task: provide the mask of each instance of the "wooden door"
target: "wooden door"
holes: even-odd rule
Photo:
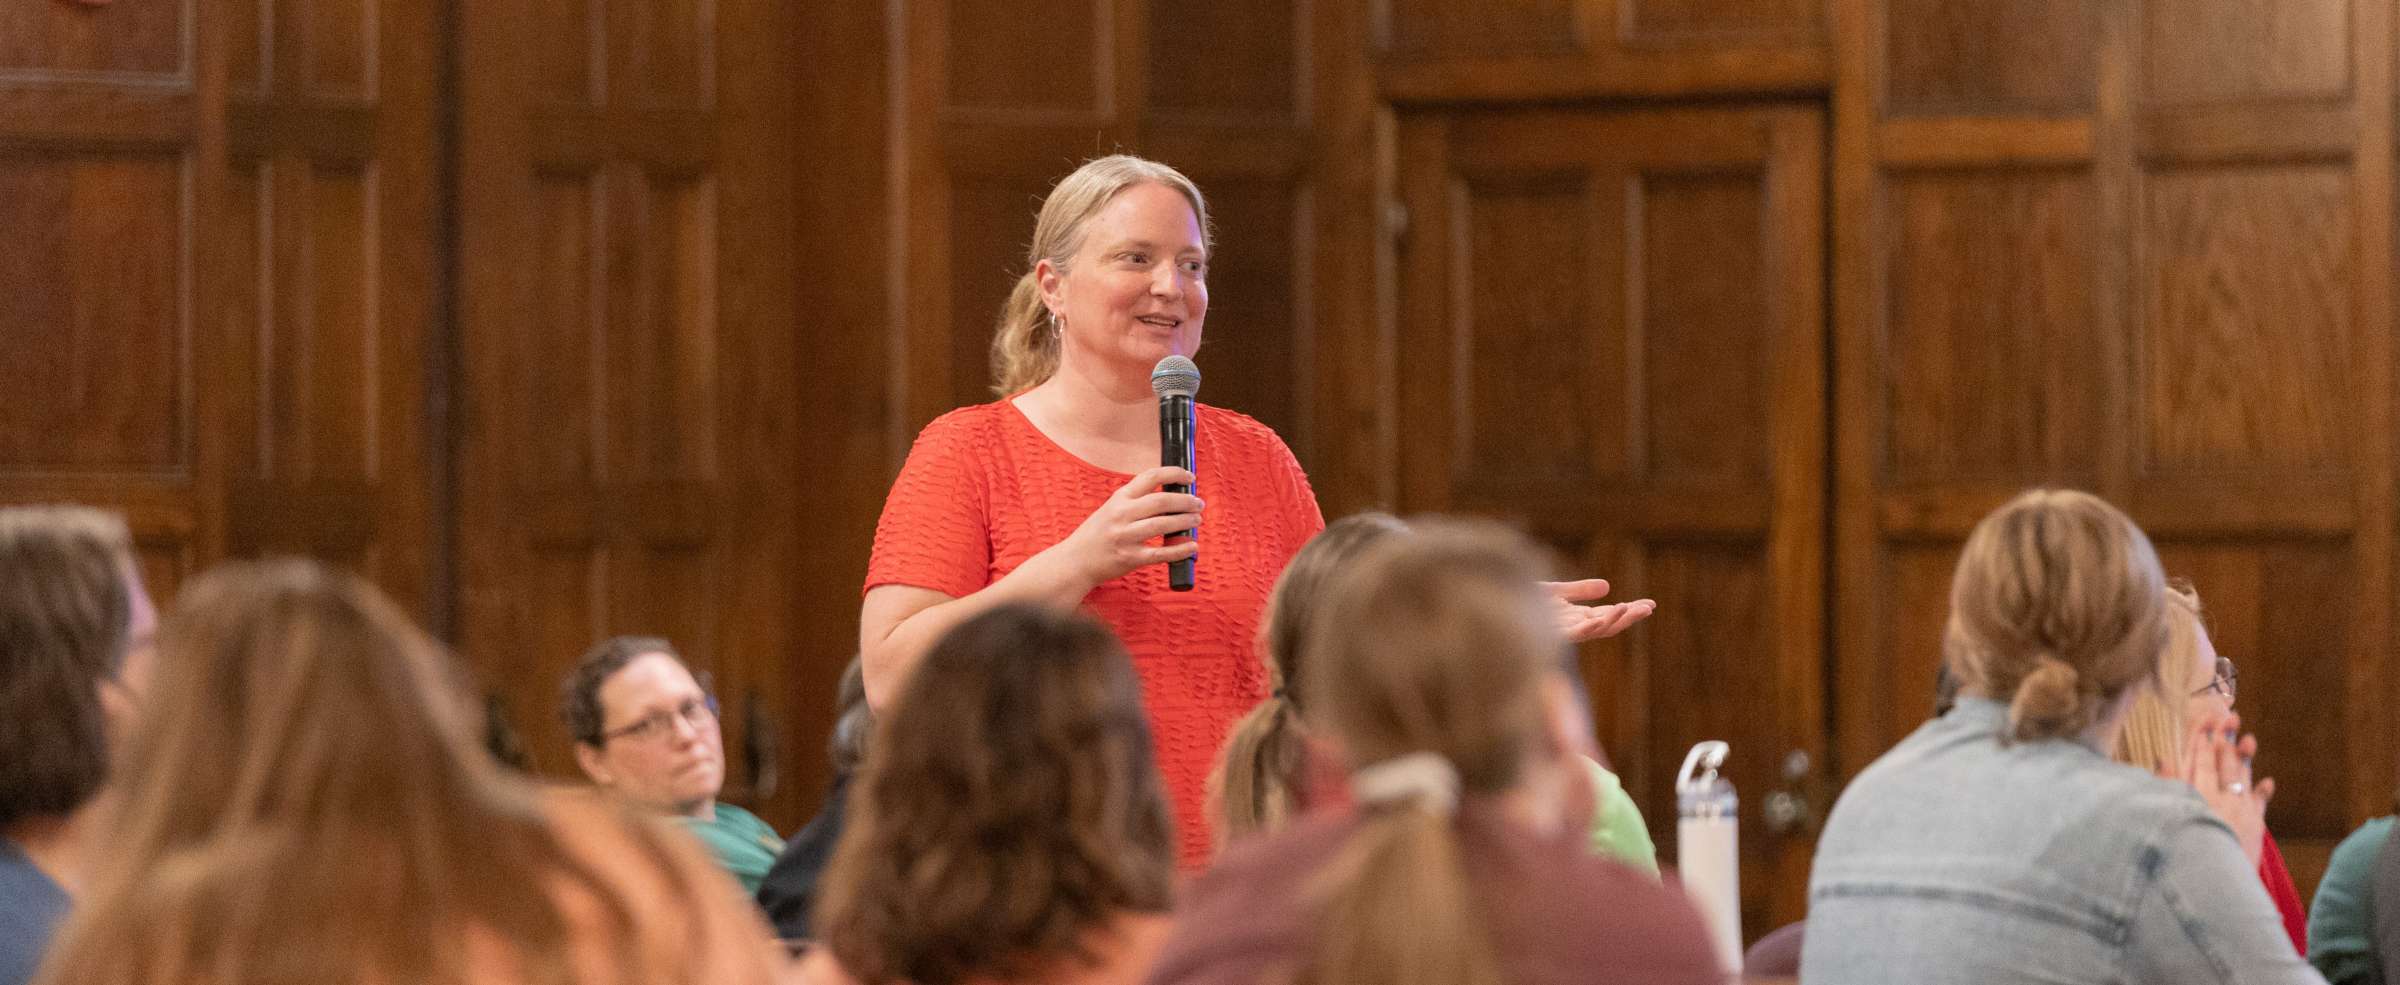
[[[644,632],[672,639],[723,698],[729,799],[769,808],[789,824],[823,775],[820,743],[831,702],[803,699],[802,679],[828,686],[852,648],[848,638],[797,640],[790,612],[805,519],[794,506],[801,482],[836,480],[807,472],[795,453],[800,369],[793,305],[794,257],[787,6],[770,0],[496,0],[460,21],[460,636],[536,766],[571,775],[569,740],[556,712],[560,674],[603,635]]]
[[[1675,769],[1693,742],[1720,738],[1733,744],[1729,773],[1742,796],[1744,927],[1753,936],[1800,916],[1813,830],[1805,821],[1770,825],[1764,806],[1779,795],[1810,796],[1809,769],[1825,755],[1823,538],[1827,416],[1821,246],[1823,125],[1814,107],[1771,106],[1712,109],[1468,111],[1404,117],[1398,171],[1409,222],[1400,253],[1398,370],[1401,506],[1514,517],[1561,552],[1571,568],[1612,578],[1621,597],[1656,596],[1661,611],[1628,636],[1589,647],[1584,660],[1601,740],[1671,862]],[[1797,757],[1801,781],[1788,783],[1782,771]]]
[[[2244,725],[2263,737],[2259,768],[2281,784],[2268,818],[2306,898],[2334,842],[2361,819],[2390,811],[2393,779],[2388,658],[2393,594],[2392,5],[2371,0],[2159,0],[2143,5],[1843,0],[1835,144],[1838,415],[1835,635],[1840,647],[1841,766],[1853,774],[1925,717],[1957,549],[1979,516],[2028,485],[2090,488],[2126,508],[2155,540],[2168,573],[2197,585],[2217,647],[2240,663]]]
[[[223,552],[224,454],[211,440],[214,313],[219,303],[207,248],[218,223],[215,196],[224,179],[224,29],[190,4],[160,2],[96,8],[67,4],[12,4],[0,9],[0,249],[0,399],[0,503],[75,501],[120,510],[129,520],[147,581],[163,600],[186,575]]]

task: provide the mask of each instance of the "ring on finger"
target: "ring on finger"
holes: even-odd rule
[[[2249,789],[2249,782],[2240,780],[2235,780],[2225,785],[2225,790],[2230,794],[2237,796],[2245,795]]]

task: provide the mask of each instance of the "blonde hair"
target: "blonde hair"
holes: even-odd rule
[[[129,746],[122,793],[88,896],[63,930],[39,980],[52,985],[145,985],[184,982],[461,982],[473,977],[466,938],[496,940],[533,981],[566,980],[587,946],[611,955],[620,981],[704,981],[706,972],[644,965],[638,948],[668,930],[640,919],[650,905],[618,892],[563,842],[532,786],[501,771],[478,743],[479,715],[458,673],[438,646],[365,581],[310,561],[280,561],[224,565],[190,584],[161,626],[157,674],[146,721]],[[646,884],[669,913],[706,911],[701,894],[720,890],[686,877],[668,835],[610,814],[621,826],[611,849],[657,876]],[[597,921],[597,941],[575,933],[584,921]],[[561,891],[586,901],[572,912],[562,905]]]
[[[1954,577],[1944,643],[1945,661],[1967,689],[2009,703],[2006,737],[2014,742],[2072,736],[2091,726],[2125,689],[2152,678],[2168,633],[2163,575],[2150,540],[2126,515],[2098,497],[2080,491],[2037,489],[2022,494],[1983,518],[1965,543]]]
[[[1421,752],[1436,753],[1456,769],[1461,797],[1469,802],[1503,793],[1521,782],[1544,725],[1543,684],[1560,671],[1563,645],[1545,607],[1538,551],[1522,537],[1487,524],[1446,521],[1376,544],[1323,597],[1303,648],[1308,669],[1300,687],[1314,724],[1341,739],[1355,768]],[[1319,926],[1296,982],[1498,985],[1501,965],[1486,914],[1467,882],[1459,830],[1449,815],[1421,801],[1367,806],[1363,820],[1314,888]]]
[[[1306,543],[1292,558],[1274,585],[1262,615],[1262,649],[1272,694],[1234,724],[1207,783],[1218,845],[1282,827],[1287,819],[1305,807],[1309,792],[1303,787],[1304,735],[1297,686],[1308,625],[1329,582],[1367,549],[1409,529],[1399,518],[1383,512],[1365,512],[1338,519]]]
[[[1205,201],[1195,183],[1171,166],[1138,157],[1120,154],[1090,160],[1054,185],[1041,208],[1027,254],[1026,267],[1002,309],[991,346],[991,362],[995,393],[1005,398],[1046,381],[1058,368],[1060,356],[1059,332],[1043,300],[1036,270],[1044,259],[1063,274],[1081,246],[1091,219],[1121,192],[1144,183],[1164,185],[1182,194],[1192,207],[1206,250],[1213,238]]]
[[[2155,772],[2179,773],[2183,765],[2182,747],[2187,724],[2185,710],[2187,696],[2207,685],[2208,680],[2194,680],[2192,668],[2204,617],[2199,597],[2188,585],[2178,583],[2168,587],[2168,642],[2158,657],[2153,686],[2139,690],[2127,712],[2114,756],[2117,760]]]

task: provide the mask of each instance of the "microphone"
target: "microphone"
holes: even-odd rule
[[[1196,473],[1196,435],[1194,401],[1202,379],[1197,367],[1188,357],[1170,354],[1157,363],[1151,378],[1153,389],[1158,396],[1162,465],[1178,467]],[[1190,591],[1194,587],[1196,557],[1169,562],[1168,578],[1171,591]],[[1178,544],[1189,538],[1192,532],[1187,530],[1165,536],[1164,544]],[[1168,492],[1191,493],[1194,487],[1188,484],[1175,483],[1163,486]]]

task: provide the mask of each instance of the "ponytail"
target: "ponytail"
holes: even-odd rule
[[[2013,741],[2029,741],[2075,735],[2089,726],[2096,717],[2100,701],[2096,694],[2086,693],[2083,677],[2074,666],[2052,655],[2042,654],[2037,658],[2035,667],[2017,687],[2008,707],[2008,733]]]
[[[1059,361],[1059,334],[1041,295],[1035,272],[1028,270],[1017,282],[1002,310],[991,346],[990,358],[995,394],[1007,397],[1024,391],[1046,380],[1056,371]]]
[[[1343,985],[1362,981],[1399,985],[1499,985],[1503,981],[1497,951],[1468,883],[1458,829],[1450,815],[1425,802],[1391,804],[1368,810],[1360,826],[1326,872],[1321,885],[1320,926],[1340,931],[1317,934],[1316,949],[1294,980],[1294,985]]]
[[[1217,765],[1209,779],[1209,788],[1215,795],[1214,830],[1220,848],[1250,836],[1279,829],[1306,804],[1304,738],[1295,707],[1285,697],[1271,697],[1255,707],[1233,726]]]

